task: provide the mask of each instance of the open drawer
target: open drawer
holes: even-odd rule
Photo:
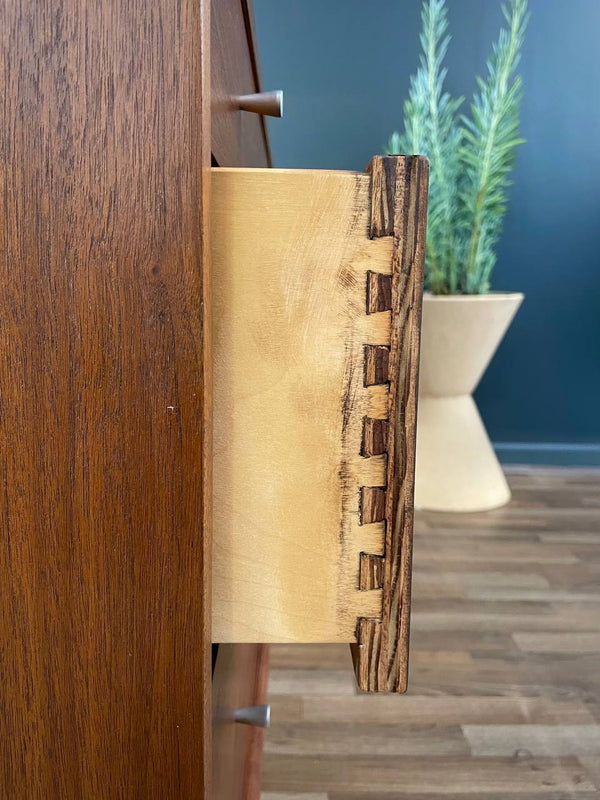
[[[292,170],[220,169],[212,170],[212,244],[214,383],[214,491],[213,640],[219,642],[351,642],[359,687],[376,691],[403,691],[406,687],[410,596],[416,408],[428,169],[424,157],[374,157],[366,173]]]

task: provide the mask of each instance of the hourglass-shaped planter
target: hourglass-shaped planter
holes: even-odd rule
[[[520,293],[495,293],[475,296],[425,296],[423,307],[416,470],[415,505],[426,509],[444,511],[480,511],[502,506],[510,500],[510,491],[472,396],[475,389],[523,299]]]

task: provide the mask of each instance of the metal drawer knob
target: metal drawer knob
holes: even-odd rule
[[[279,118],[283,116],[283,91],[277,90],[278,91],[266,92],[239,96],[235,99],[239,109],[241,110]]]
[[[234,711],[234,721],[240,723],[263,728],[268,728],[270,725],[270,705],[266,704],[251,707],[241,708]]]

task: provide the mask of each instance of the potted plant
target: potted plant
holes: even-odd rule
[[[522,82],[516,73],[528,18],[526,0],[512,0],[503,10],[506,22],[488,60],[486,77],[477,79],[478,88],[468,116],[459,114],[462,98],[454,99],[443,89],[447,70],[442,66],[450,40],[445,0],[426,0],[422,8],[421,59],[419,70],[411,77],[409,96],[404,105],[404,133],[393,133],[387,150],[391,153],[424,153],[430,158],[430,178],[426,268],[426,292],[424,300],[416,475],[416,506],[436,510],[475,511],[501,506],[510,499],[510,491],[471,395],[524,297],[518,293],[490,293],[490,282],[507,202],[507,191],[517,148]]]

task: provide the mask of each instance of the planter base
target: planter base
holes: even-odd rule
[[[438,511],[469,512],[487,510],[502,506],[510,500],[511,492],[490,442],[473,398],[469,395],[445,397],[430,397],[421,395],[419,402],[417,434],[415,507]]]

